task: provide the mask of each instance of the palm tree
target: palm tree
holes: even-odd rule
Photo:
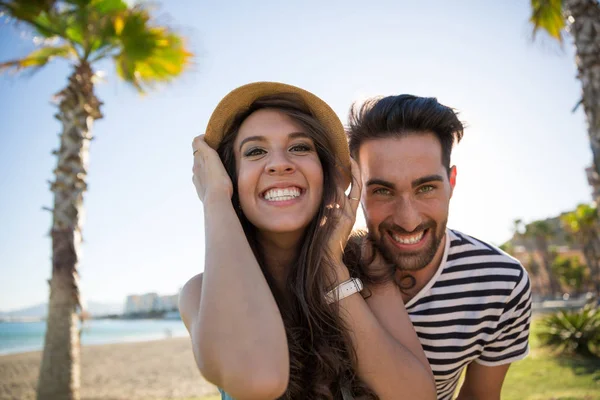
[[[558,40],[562,42],[562,32],[564,28],[573,36],[576,52],[576,62],[578,70],[578,77],[582,85],[582,98],[580,102],[583,106],[588,124],[588,132],[593,158],[592,166],[588,170],[588,180],[594,191],[593,196],[597,204],[600,204],[600,2],[596,0],[531,0],[532,12],[531,21],[534,26],[534,36],[537,29],[542,29]]]
[[[574,211],[561,215],[561,222],[566,232],[570,233],[571,237],[581,246],[587,264],[590,269],[596,291],[600,296],[600,219],[598,216],[598,212],[596,207],[586,204],[580,204]]]
[[[49,186],[54,195],[53,220],[51,229],[52,247],[52,272],[46,336],[38,384],[38,399],[79,399],[79,365],[80,349],[77,312],[80,307],[78,277],[79,250],[81,241],[81,214],[83,210],[83,195],[87,186],[88,155],[93,122],[103,117],[100,110],[101,103],[94,93],[94,63],[112,57],[118,75],[141,92],[159,82],[168,82],[183,72],[190,62],[191,56],[180,37],[167,28],[153,24],[149,10],[141,6],[130,7],[123,0],[24,0],[0,1],[0,13],[22,23],[43,39],[43,45],[23,58],[1,63],[0,70],[11,69],[20,70],[41,68],[57,57],[70,60],[74,68],[66,87],[55,95],[59,102],[56,117],[62,124],[59,149],[54,152],[57,157],[57,166],[54,171],[55,179]]]
[[[555,295],[560,290],[560,286],[552,272],[551,265],[551,257],[549,251],[549,241],[554,233],[550,225],[547,221],[540,220],[527,224],[525,227],[524,237],[532,240],[541,260],[539,267],[539,271],[544,277],[549,287],[551,295]]]

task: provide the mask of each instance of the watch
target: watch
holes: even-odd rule
[[[328,304],[330,304],[343,299],[355,293],[361,292],[363,288],[363,284],[359,278],[350,278],[350,279],[340,284],[330,291],[325,295],[325,299]]]

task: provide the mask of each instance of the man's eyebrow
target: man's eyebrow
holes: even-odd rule
[[[434,175],[430,175],[419,178],[412,181],[412,187],[414,188],[419,186],[425,183],[437,181],[441,182],[445,181],[441,175],[433,174]]]
[[[239,146],[239,150],[240,152],[242,147],[246,142],[251,141],[259,141],[263,142],[267,140],[264,136],[260,136],[256,135],[257,136],[250,136],[246,138],[241,141]],[[290,139],[301,138],[310,138],[306,133],[302,132],[292,132],[288,134],[288,138]]]
[[[395,189],[395,185],[391,182],[381,179],[373,178],[375,179],[370,179],[366,182],[366,186],[377,185],[383,186],[386,187],[393,189]]]

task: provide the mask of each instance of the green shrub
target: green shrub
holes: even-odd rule
[[[541,326],[537,334],[542,344],[552,347],[562,352],[573,354],[577,354],[588,357],[598,357],[597,352],[600,345],[600,307],[591,303],[589,303],[580,310],[562,310],[546,317],[541,322]]]
[[[558,256],[554,258],[551,267],[553,272],[559,279],[563,286],[565,286],[576,293],[580,293],[584,283],[588,278],[588,269],[587,265],[581,263],[577,257],[570,257]]]

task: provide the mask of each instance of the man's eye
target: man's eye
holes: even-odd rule
[[[391,194],[391,191],[389,189],[385,188],[378,188],[373,191],[373,194],[383,195],[387,195]]]
[[[260,148],[250,148],[252,149],[248,149],[244,154],[244,156],[248,157],[257,156],[261,155],[265,153],[265,150],[264,150]]]
[[[430,192],[435,189],[435,187],[431,185],[426,185],[419,188],[418,187],[418,192],[421,193],[426,193]]]
[[[308,152],[312,150],[312,149],[309,145],[305,144],[295,144],[297,145],[293,145],[290,149],[290,151],[297,152]]]

